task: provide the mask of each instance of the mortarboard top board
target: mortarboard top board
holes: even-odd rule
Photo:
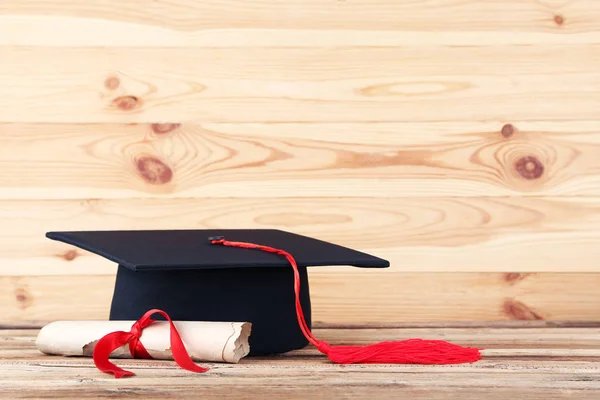
[[[388,261],[359,251],[305,236],[274,229],[214,229],[210,230],[139,230],[48,232],[48,238],[69,244],[102,256],[118,264],[109,320],[136,320],[150,309],[163,309],[173,320],[251,322],[250,356],[281,353],[305,347],[309,343],[299,327],[296,312],[294,282],[294,272],[286,258],[279,255],[253,249],[216,246],[210,241],[222,237],[229,241],[248,242],[284,250],[292,255],[297,263],[300,282],[300,301],[309,329],[311,325],[311,307],[307,271],[307,267],[330,266],[350,266],[364,268],[385,268],[390,265]]]

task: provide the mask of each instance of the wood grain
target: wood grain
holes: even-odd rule
[[[568,66],[557,72],[552,66],[562,46],[554,47],[554,51],[531,54],[516,50],[523,57],[510,59],[513,65],[501,74],[494,66],[471,71],[463,67],[465,58],[473,64],[481,63],[480,50],[446,48],[444,53],[452,58],[447,62],[431,53],[425,58],[417,56],[424,50],[417,46],[411,47],[401,59],[391,55],[397,49],[377,50],[371,54],[360,49],[263,49],[131,48],[65,48],[0,46],[0,122],[210,122],[333,122],[406,121],[541,120],[575,121],[596,118],[600,102],[597,92],[600,88],[600,59],[593,47],[579,59],[566,58]],[[516,65],[535,64],[536,73],[519,72]],[[582,63],[590,72],[570,72]],[[116,89],[106,82],[116,77],[120,84]],[[430,67],[421,70],[415,69],[426,59]],[[566,95],[569,99],[568,106],[563,102]],[[493,57],[486,65],[494,65]],[[412,67],[399,68],[403,63]]]
[[[390,261],[390,271],[403,272],[599,272],[597,260],[600,255],[600,208],[597,198],[527,198],[355,198],[157,199],[23,200],[0,200],[0,275],[87,275],[114,273],[114,263],[76,247],[47,239],[46,232],[60,230],[178,229],[250,228],[263,229],[280,229],[313,237],[374,254]],[[353,268],[339,270],[340,277],[355,272]]]
[[[600,151],[600,121],[555,122],[492,121],[461,123],[370,123],[194,124],[0,124],[0,197],[16,199],[158,197],[211,197],[215,198],[318,197],[346,198],[357,197],[452,197],[536,195],[600,196],[600,160],[596,156]]]
[[[492,324],[482,324],[478,327],[450,327],[443,323],[433,323],[427,328],[415,328],[408,325],[399,324],[400,327],[373,327],[357,325],[351,328],[327,328],[316,326],[312,330],[317,337],[334,345],[366,345],[374,342],[401,340],[409,338],[427,338],[433,340],[447,340],[462,346],[470,346],[482,349],[487,360],[502,362],[502,357],[506,357],[517,350],[537,351],[540,355],[552,350],[557,352],[580,351],[588,350],[600,352],[600,338],[598,334],[599,322],[593,327],[548,327],[548,323],[535,328],[527,321],[516,321],[511,328],[496,327]],[[0,359],[7,360],[60,363],[66,366],[82,365],[82,358],[68,357],[47,357],[33,347],[39,330],[35,329],[8,329],[0,330],[0,336],[4,341],[0,347]],[[240,362],[250,368],[275,363],[285,367],[303,362],[310,357],[322,357],[321,353],[310,345],[303,349],[292,351],[279,358],[267,356],[245,358]],[[448,370],[462,368],[467,370],[478,367],[478,364],[455,366],[448,366]],[[440,370],[442,366],[428,366],[433,369]],[[423,369],[428,370],[427,366],[422,366]],[[131,362],[129,359],[122,362]]]
[[[344,273],[329,269],[323,270],[311,269],[309,274],[313,308],[313,320],[318,324],[397,324],[409,322],[472,321],[562,321],[600,320],[599,295],[600,274],[556,273],[521,274],[515,273],[402,273],[387,271],[359,271]],[[0,325],[37,323],[42,326],[46,321],[72,319],[107,319],[114,285],[114,275],[72,275],[68,276],[4,276],[0,278],[0,285],[5,288],[0,294]]]
[[[423,388],[424,384],[408,389],[402,382],[380,385],[356,385],[333,383],[331,378],[320,382],[324,384],[311,387],[303,387],[295,391],[285,386],[248,387],[243,384],[222,386],[221,382],[211,385],[197,387],[190,379],[185,385],[178,382],[168,387],[141,388],[139,384],[128,384],[118,387],[99,388],[86,386],[84,390],[78,385],[54,383],[50,388],[31,388],[23,390],[24,384],[17,384],[0,391],[0,397],[9,399],[22,398],[68,398],[76,396],[80,398],[134,398],[143,393],[144,399],[160,399],[175,397],[187,398],[191,397],[241,399],[253,398],[302,400],[307,398],[316,399],[336,399],[363,398],[387,400],[400,393],[415,400],[479,400],[483,394],[489,400],[503,400],[507,398],[518,398],[524,400],[546,400],[571,399],[575,396],[580,396],[595,392],[582,388],[574,388],[570,385],[562,389],[534,387],[530,388],[521,388],[507,387],[497,388],[492,392],[488,389],[479,389],[472,386],[461,388],[454,387],[450,388],[436,387]],[[89,378],[79,378],[79,382],[89,382]],[[161,371],[157,371],[157,376],[165,376]],[[389,379],[393,379],[396,374],[392,374]],[[83,392],[85,397],[81,397]]]
[[[146,398],[224,395],[228,398],[245,398],[249,395],[271,398],[336,398],[363,397],[382,399],[402,395],[418,399],[502,399],[509,395],[525,399],[593,398],[600,388],[600,370],[597,357],[545,356],[543,350],[576,353],[594,349],[598,344],[597,329],[565,328],[528,328],[524,326],[519,329],[474,328],[468,329],[429,328],[425,329],[315,329],[316,336],[335,344],[357,344],[408,337],[440,338],[460,344],[481,347],[491,346],[496,356],[486,356],[478,363],[454,365],[334,365],[311,347],[275,357],[245,358],[238,364],[207,364],[212,370],[200,376],[183,371],[172,362],[140,360],[118,360],[117,364],[136,373],[133,378],[116,380],[100,373],[89,358],[73,358],[44,356],[35,349],[34,340],[38,330],[16,331],[0,331],[0,367],[3,372],[3,384],[0,388],[0,396],[59,398],[76,395],[85,398],[121,397],[126,398],[142,395]],[[540,355],[532,357],[510,355],[515,348]]]
[[[68,1],[32,0],[8,0],[0,4],[0,44],[9,45],[74,46],[263,46],[430,45],[532,44],[549,43],[570,44],[600,42],[598,27],[600,8],[596,0],[488,1],[447,0],[432,2],[381,0],[361,0],[357,1],[295,0],[283,3],[275,0],[246,1],[240,0],[215,0],[199,2],[180,0],[146,2],[142,0],[129,1],[125,4],[116,0],[91,0],[81,4]]]

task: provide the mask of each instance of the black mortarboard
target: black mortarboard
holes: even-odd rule
[[[307,272],[307,266],[350,266],[366,268],[384,268],[390,266],[388,261],[365,253],[323,241],[279,230],[214,230],[89,231],[67,232],[49,232],[46,237],[76,246],[104,257],[118,264],[109,320],[136,320],[150,309],[163,309],[173,320],[251,322],[250,356],[287,352],[304,347],[308,342],[298,323],[294,286],[294,271],[285,257],[253,249],[218,246],[213,243],[223,237],[228,241],[253,243],[280,249],[293,255],[297,264],[300,284],[300,302],[309,330],[311,323],[311,308]]]

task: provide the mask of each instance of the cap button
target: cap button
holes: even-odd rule
[[[209,242],[218,241],[224,240],[224,236],[211,236],[213,237],[209,237],[208,240]]]

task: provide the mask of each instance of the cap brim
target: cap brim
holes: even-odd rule
[[[227,240],[245,242],[268,246],[284,250],[292,254],[299,266],[309,267],[320,266],[349,266],[365,268],[389,268],[389,261],[356,250],[302,235],[274,229],[212,229],[210,230],[135,230],[103,231],[75,231],[49,232],[45,235],[51,239],[73,245],[101,256],[118,264],[133,270],[206,269],[223,268],[262,267],[290,267],[288,262],[284,257],[256,250],[218,246],[210,243],[209,237],[222,236]]]

